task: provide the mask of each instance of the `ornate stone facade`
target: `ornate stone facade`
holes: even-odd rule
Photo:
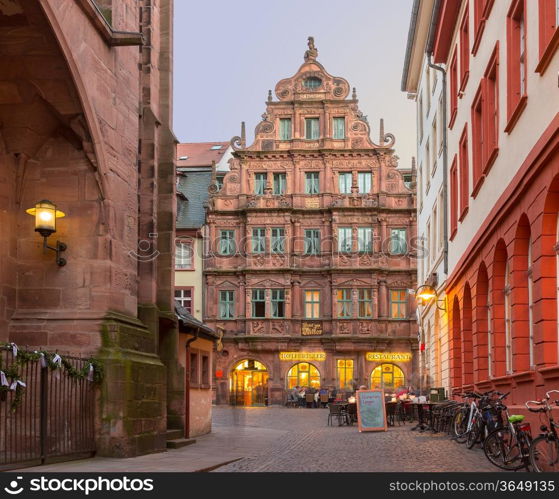
[[[370,126],[358,107],[356,93],[345,79],[331,76],[318,61],[314,40],[310,39],[304,63],[293,77],[281,80],[275,87],[276,101],[269,92],[266,110],[256,128],[254,144],[246,146],[244,135],[231,139],[235,152],[221,190],[210,189],[205,252],[206,307],[204,320],[210,327],[224,330],[223,351],[218,355],[216,369],[217,403],[227,403],[233,399],[250,404],[250,398],[240,398],[231,373],[241,360],[255,360],[263,365],[268,375],[260,403],[284,403],[288,372],[296,362],[280,360],[280,351],[326,353],[312,364],[320,371],[320,386],[339,385],[337,360],[352,359],[355,384],[369,386],[371,373],[380,363],[366,361],[366,352],[415,352],[417,345],[414,303],[406,291],[415,287],[415,196],[413,190],[413,171],[398,169],[393,135],[384,133],[382,122],[378,144],[370,139]],[[413,361],[399,365],[407,381],[413,382]],[[395,295],[402,301],[398,314],[391,314]],[[392,234],[405,234],[405,241],[393,241]]]

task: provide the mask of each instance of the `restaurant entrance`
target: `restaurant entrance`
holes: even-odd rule
[[[230,377],[230,381],[231,405],[240,406],[263,406],[268,405],[268,381],[269,375],[265,366],[261,363],[252,359],[247,359],[238,363],[232,371]]]

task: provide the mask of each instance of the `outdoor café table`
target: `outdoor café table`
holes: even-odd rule
[[[440,404],[440,402],[425,402],[421,403],[417,402],[412,402],[411,405],[413,407],[417,407],[418,419],[418,424],[411,429],[413,430],[425,431],[429,430],[434,431],[433,426],[433,421],[432,410],[434,406]],[[426,422],[424,419],[424,407],[428,407],[429,411],[429,421]]]

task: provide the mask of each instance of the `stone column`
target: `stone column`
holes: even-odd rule
[[[246,296],[246,284],[244,276],[240,276],[238,281],[239,289],[239,302],[238,319],[246,319],[246,299],[244,299]]]
[[[385,280],[380,280],[379,283],[379,318],[384,319],[388,317],[388,301],[387,284]]]
[[[292,306],[292,319],[300,319],[301,317],[302,298],[301,293],[300,281],[297,277],[293,277],[292,280],[292,294],[293,292],[291,308]]]
[[[380,234],[380,251],[381,253],[390,249],[390,244],[387,240],[388,235],[387,232],[387,222],[386,218],[382,217],[379,217],[379,222],[381,227]]]

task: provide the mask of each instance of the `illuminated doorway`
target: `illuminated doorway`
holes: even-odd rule
[[[303,362],[294,365],[289,371],[287,375],[287,390],[291,389],[296,386],[307,387],[320,388],[320,373],[314,365]]]
[[[393,392],[399,387],[404,386],[405,378],[403,371],[397,366],[393,364],[381,364],[372,371],[371,378],[371,389],[383,389],[388,392]]]
[[[239,362],[234,368],[231,373],[230,382],[231,404],[237,406],[264,406],[268,404],[268,381],[269,375],[265,366],[261,363],[252,359],[248,359]]]

